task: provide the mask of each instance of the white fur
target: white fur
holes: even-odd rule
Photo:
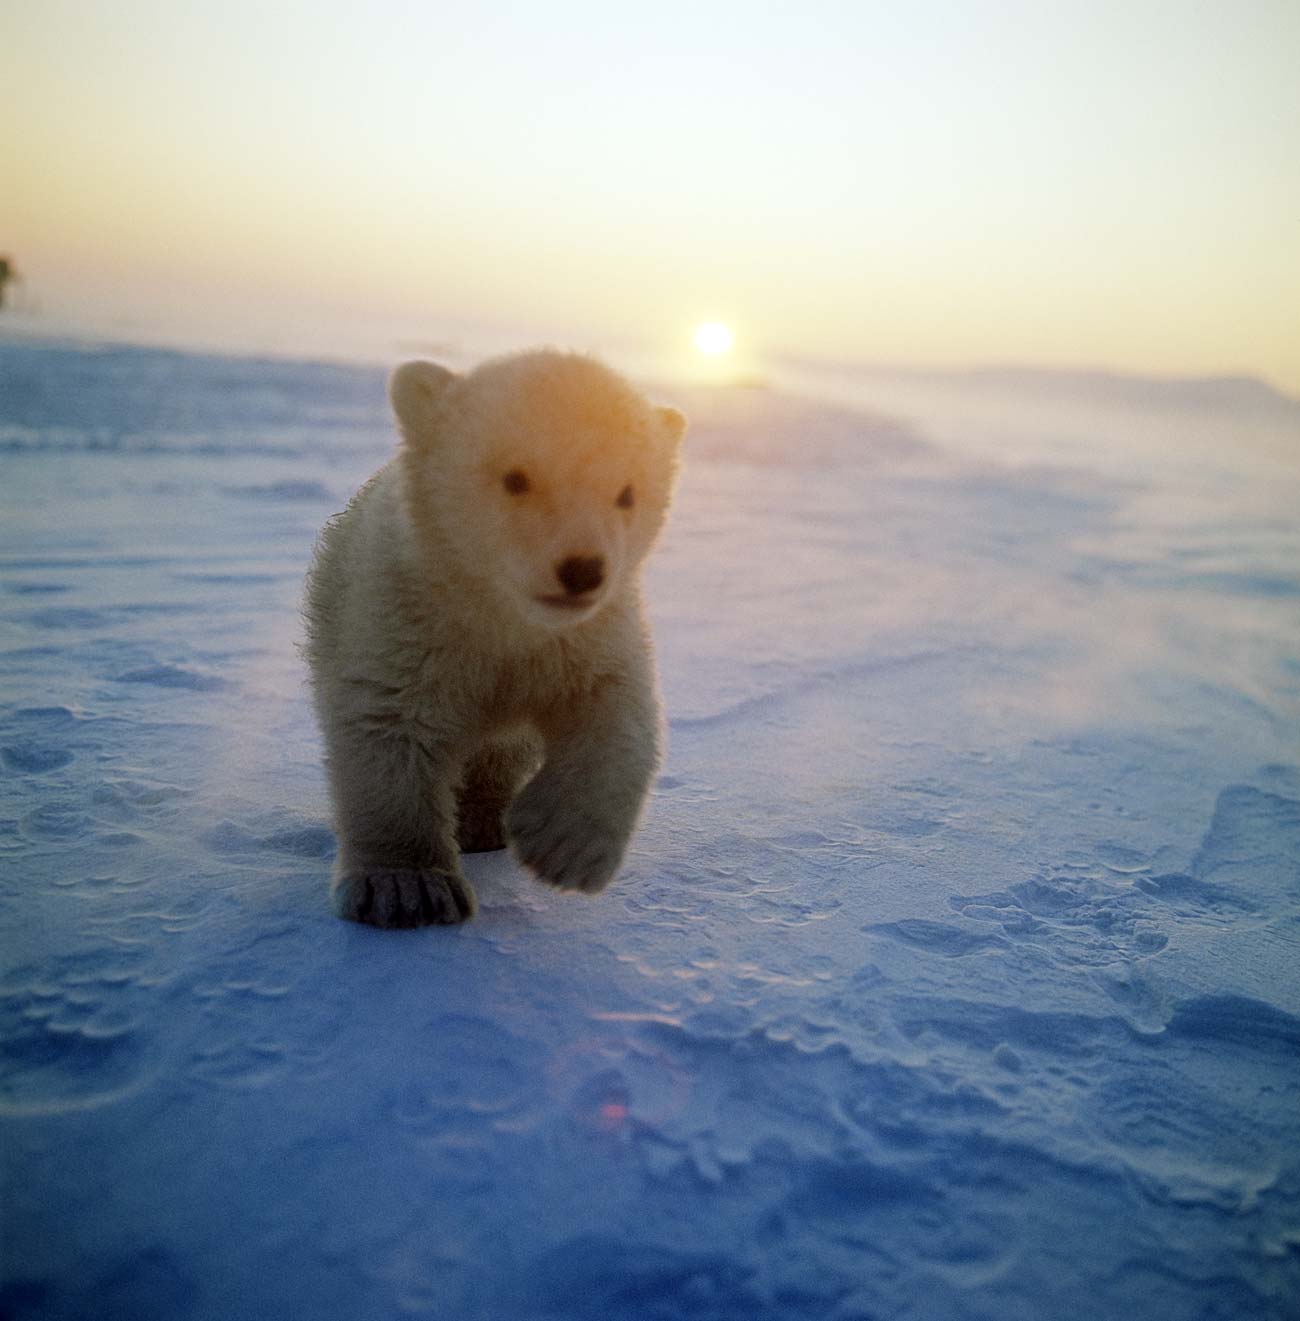
[[[475,912],[474,894],[459,869],[459,849],[499,848],[505,836],[519,861],[552,886],[594,893],[605,887],[620,865],[659,759],[659,712],[650,644],[641,609],[637,574],[668,509],[683,418],[672,409],[653,408],[618,375],[587,357],[544,351],[489,362],[463,378],[427,362],[407,363],[391,377],[390,395],[403,441],[398,453],[323,530],[306,590],[307,654],[324,743],[339,846],[332,887],[339,915],[387,927],[461,921]],[[557,577],[558,567],[573,559],[604,564],[603,582],[573,597]],[[521,472],[529,489],[512,494],[502,479]],[[634,505],[620,508],[617,497],[630,485]]]

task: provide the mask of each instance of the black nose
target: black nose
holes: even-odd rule
[[[602,557],[582,557],[574,556],[567,558],[560,563],[556,571],[557,577],[568,595],[578,596],[598,588],[604,580],[604,565]]]

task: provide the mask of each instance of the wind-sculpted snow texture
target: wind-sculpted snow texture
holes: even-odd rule
[[[1,343],[0,941],[0,1136],[4,1202],[2,1315],[14,1318],[534,1318],[550,1321],[825,1319],[1294,1318],[1300,1306],[1300,409],[1153,383],[1140,399],[1017,398],[1018,381],[903,382],[919,403],[896,423],[887,381],[840,379],[837,406],[758,389],[681,394],[693,421],[677,510],[648,578],[671,730],[669,754],[624,876],[596,902],[545,891],[500,854],[466,859],[483,911],[463,928],[384,933],[333,919],[325,892],[333,843],[296,645],[300,585],[316,530],[392,445],[378,370]]]

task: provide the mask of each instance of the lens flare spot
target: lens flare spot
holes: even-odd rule
[[[628,1108],[626,1104],[616,1101],[608,1101],[601,1105],[599,1112],[602,1126],[609,1130],[618,1128],[627,1120]]]

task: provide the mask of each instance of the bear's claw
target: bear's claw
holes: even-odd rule
[[[334,894],[336,911],[341,918],[384,928],[408,928],[439,924],[456,924],[472,916],[477,909],[472,887],[461,877],[447,871],[382,869],[348,874],[335,881]]]

